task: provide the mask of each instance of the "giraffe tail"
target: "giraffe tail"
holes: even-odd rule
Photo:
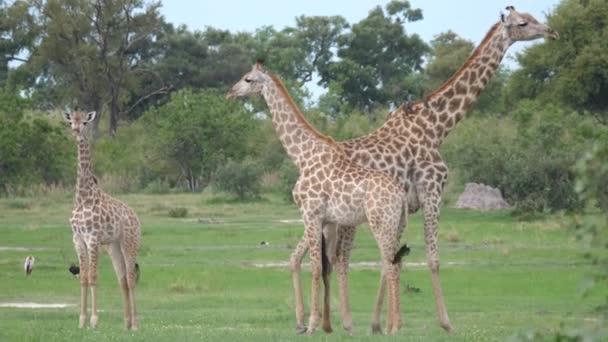
[[[401,263],[403,257],[409,255],[410,251],[410,247],[406,244],[404,244],[396,253],[392,262],[393,264],[397,264]]]
[[[322,264],[322,273],[324,284],[326,281],[325,277],[328,277],[331,272],[331,263],[329,262],[329,258],[327,254],[327,245],[326,240],[324,235],[322,234],[321,248],[322,250],[322,260],[321,258]]]
[[[407,194],[404,194],[403,199],[402,215],[400,221],[399,225],[399,229],[403,232],[407,226],[408,212],[408,198]],[[404,256],[409,255],[410,251],[410,247],[405,243],[396,253],[392,261],[393,264],[400,264]]]

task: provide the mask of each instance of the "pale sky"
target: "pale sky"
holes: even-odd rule
[[[207,26],[234,32],[241,31],[252,32],[263,26],[272,26],[279,30],[287,26],[295,26],[295,17],[302,15],[313,16],[342,15],[351,25],[366,17],[369,11],[377,5],[384,6],[389,0],[256,0],[220,0],[206,1],[184,0],[164,0],[161,10],[167,21],[175,25],[186,24],[190,30],[203,30]],[[557,0],[512,1],[508,0],[409,0],[413,8],[422,8],[424,20],[413,23],[405,23],[405,29],[408,34],[417,33],[427,43],[436,35],[450,29],[462,37],[470,40],[478,45],[489,29],[499,18],[500,11],[512,4],[518,11],[530,13],[541,22],[545,22],[545,14],[551,11],[560,2]],[[512,69],[518,67],[512,58],[513,54],[537,42],[517,42],[512,46],[503,62]],[[312,91],[318,93],[318,89]]]

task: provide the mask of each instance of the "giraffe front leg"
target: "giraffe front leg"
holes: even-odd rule
[[[307,333],[311,335],[314,333],[319,323],[320,318],[319,295],[320,284],[322,273],[322,252],[321,248],[322,232],[322,226],[320,221],[316,218],[307,218],[305,214],[304,220],[306,224],[306,229],[305,233],[309,246],[309,252],[311,263],[311,294],[310,315],[307,329]],[[318,210],[314,210],[310,212],[318,212]]]
[[[89,271],[88,280],[91,293],[91,312],[90,325],[92,328],[96,328],[98,323],[97,296],[98,269],[99,255],[99,247],[98,243],[88,244],[89,264]]]
[[[424,230],[427,255],[427,264],[431,272],[432,283],[440,325],[446,332],[452,332],[453,328],[449,319],[442,291],[439,274],[438,228],[439,208],[441,200],[440,194],[425,189],[423,194],[424,198],[420,201],[423,205],[424,219]]]
[[[73,241],[79,260],[79,264],[80,272],[79,276],[81,293],[80,294],[80,307],[79,324],[79,328],[83,328],[86,324],[87,316],[87,309],[88,283],[89,278],[88,277],[89,272],[88,263],[88,254],[86,244],[81,240],[78,237],[74,236]]]
[[[301,334],[306,332],[306,327],[304,324],[304,308],[302,287],[301,280],[301,267],[302,261],[308,249],[308,243],[304,235],[296,247],[290,258],[290,265],[294,290],[295,300],[296,328],[296,333]]]

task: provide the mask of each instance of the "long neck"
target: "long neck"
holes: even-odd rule
[[[84,201],[92,196],[95,189],[97,188],[92,171],[90,151],[89,143],[86,138],[80,137],[78,139],[78,166],[77,173],[76,196],[76,202],[80,202]]]
[[[307,121],[296,105],[279,79],[271,74],[263,87],[262,94],[272,115],[272,122],[277,134],[287,153],[300,170],[306,166],[306,161],[320,148],[330,148],[335,146],[335,142],[331,138],[320,133]]]
[[[503,57],[512,43],[503,25],[499,22],[492,27],[480,44],[474,51],[470,57],[447,82],[427,97],[425,101],[418,104],[421,113],[427,113],[431,128],[434,132],[433,136],[438,146],[460,120],[462,120],[470,107],[477,99],[497,70]]]

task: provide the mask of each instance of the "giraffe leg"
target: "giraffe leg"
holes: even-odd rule
[[[330,287],[331,264],[329,253],[328,241],[334,244],[336,239],[335,232],[338,226],[332,225],[326,228],[331,231],[326,233],[325,228],[322,234],[322,242],[321,246],[322,252],[322,277],[324,290],[323,299],[322,326],[323,330],[327,333],[331,333],[333,330],[331,326],[330,301],[331,294]],[[333,252],[335,256],[335,248]]]
[[[304,219],[306,226],[305,234],[309,245],[309,251],[311,263],[311,276],[312,280],[311,289],[311,294],[310,315],[307,329],[307,333],[312,335],[315,331],[318,325],[320,316],[319,297],[319,291],[322,272],[322,253],[321,249],[322,231],[322,226],[320,221],[315,217],[309,217],[308,215],[304,215]],[[315,210],[310,210],[311,213],[316,213],[320,211],[317,209]]]
[[[75,237],[73,239],[76,251],[78,255],[79,260],[80,274],[79,278],[81,287],[81,295],[80,304],[81,302],[79,321],[79,328],[83,328],[86,324],[87,316],[87,309],[88,283],[89,278],[88,277],[89,272],[88,261],[88,252],[85,243],[81,240]]]
[[[400,314],[400,307],[399,284],[400,272],[399,266],[394,264],[389,260],[389,265],[387,265],[389,272],[387,278],[387,282],[389,286],[389,298],[391,298],[391,304],[389,308],[391,313],[390,318],[390,322],[387,317],[387,333],[390,333],[394,335],[397,334],[399,328],[401,323]]]
[[[335,265],[339,286],[340,299],[342,319],[343,328],[351,335],[353,332],[353,326],[348,295],[348,272],[350,256],[353,246],[356,230],[356,226],[345,226],[343,227],[339,227],[337,252]]]
[[[125,260],[123,255],[119,244],[114,243],[109,246],[108,251],[112,261],[117,278],[121,291],[123,300],[124,312],[124,325],[127,330],[131,328],[131,310],[130,305],[129,292],[127,282]]]
[[[381,271],[381,275],[380,279],[379,288],[376,299],[375,309],[372,318],[372,325],[371,329],[373,334],[382,334],[381,324],[380,323],[381,313],[385,295],[386,285],[386,278],[384,272],[385,271]]]
[[[425,240],[427,252],[427,264],[431,272],[432,283],[437,309],[439,319],[441,327],[448,332],[452,332],[453,328],[450,322],[445,304],[440,282],[439,271],[438,236],[438,227],[439,207],[441,199],[439,195],[433,192],[427,190],[421,203],[423,203]]]
[[[138,242],[134,243],[136,244],[122,245],[122,252],[124,256],[124,260],[126,271],[126,276],[128,292],[129,304],[131,312],[130,313],[131,320],[130,325],[130,330],[138,330],[139,326],[137,311],[135,292],[136,283],[136,279],[137,275],[135,266],[138,246]]]
[[[296,316],[296,333],[301,334],[306,332],[306,327],[304,324],[304,308],[302,287],[301,280],[301,267],[302,261],[308,249],[308,243],[304,235],[296,247],[290,258],[290,266],[292,273],[292,278],[295,296],[296,304],[295,310]]]
[[[98,275],[99,253],[99,245],[95,242],[91,244],[87,244],[89,257],[89,285],[91,293],[91,310],[90,325],[92,328],[96,328],[98,323],[97,302],[97,291]]]

